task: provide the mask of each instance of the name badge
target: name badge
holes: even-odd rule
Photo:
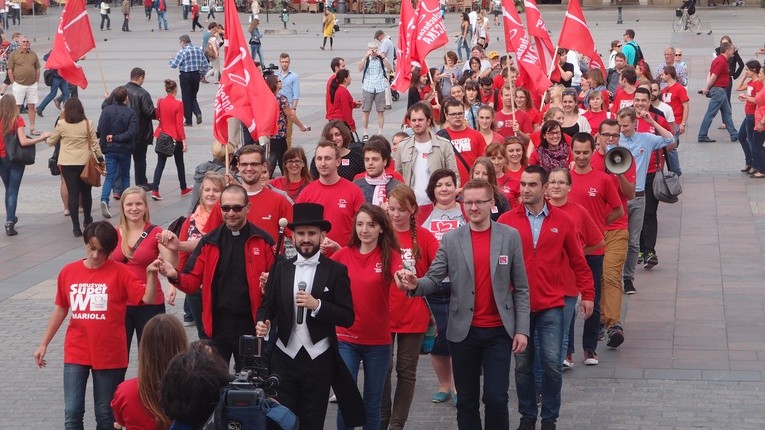
[[[350,160],[348,159],[342,159],[341,161],[341,165],[344,166],[349,166],[350,164]]]
[[[509,260],[507,255],[500,255],[499,257],[499,261],[498,261],[500,265],[508,265]]]

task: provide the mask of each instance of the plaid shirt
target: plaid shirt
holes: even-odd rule
[[[378,93],[385,92],[388,82],[383,63],[380,56],[368,57],[368,65],[362,79],[362,90],[371,93]]]
[[[170,60],[169,64],[171,68],[178,68],[182,72],[192,72],[197,71],[206,72],[208,68],[208,62],[203,52],[200,48],[196,47],[191,44],[188,44],[183,46],[174,57]]]

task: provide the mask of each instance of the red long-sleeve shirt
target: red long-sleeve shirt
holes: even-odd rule
[[[345,86],[341,85],[336,89],[334,100],[328,112],[327,117],[328,120],[338,119],[344,121],[348,124],[352,131],[356,130],[355,122],[353,116],[354,101],[352,96]]]

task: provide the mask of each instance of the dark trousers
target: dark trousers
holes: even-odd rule
[[[144,142],[138,142],[137,140],[133,154],[133,159],[135,175],[135,184],[139,186],[146,185],[148,181],[146,176],[147,166],[146,157],[148,145]]]
[[[123,22],[122,27],[122,31],[129,31],[129,15],[125,14],[123,14],[124,19]]]
[[[645,212],[643,215],[643,229],[640,233],[640,251],[644,256],[649,253],[656,254],[656,236],[659,229],[659,221],[657,215],[659,208],[659,201],[653,193],[653,179],[656,177],[656,173],[648,173],[645,178]]]
[[[239,352],[239,338],[243,335],[252,335],[255,331],[255,324],[251,315],[225,315],[221,312],[215,313],[213,317],[214,322],[212,342],[218,355],[222,357],[226,363],[230,363],[231,358],[233,355],[235,372],[239,372],[243,366],[242,358]]]
[[[270,139],[269,148],[268,164],[269,166],[269,177],[273,177],[274,172],[277,166],[282,174],[285,175],[285,169],[283,165],[283,156],[287,149],[287,143],[286,138],[274,138]]]
[[[183,143],[176,141],[175,148],[173,156],[177,170],[178,177],[180,184],[180,189],[184,191],[187,187],[187,184],[185,176],[185,169],[183,147]],[[166,164],[167,156],[161,154],[157,154],[158,158],[157,165],[155,169],[152,186],[154,191],[159,191],[159,187],[162,174]]]
[[[202,297],[201,293],[195,293],[193,294],[187,294],[185,300],[185,304],[188,304],[189,310],[193,316],[195,325],[197,329],[198,337],[201,340],[208,339],[207,335],[205,334],[202,319]]]
[[[509,414],[508,410],[509,392],[509,379],[512,350],[512,340],[504,327],[490,328],[471,327],[466,338],[460,342],[450,342],[455,386],[459,396],[457,407],[457,423],[460,430],[484,429],[489,430],[509,428]],[[485,412],[485,426],[482,427],[479,408],[481,397],[480,383],[482,374],[484,382],[483,391],[483,400]]]
[[[85,166],[71,165],[61,166],[61,173],[67,189],[68,196],[67,207],[70,213],[73,228],[80,228],[79,217],[79,207],[81,201],[82,203],[85,225],[92,223],[91,209],[92,207],[92,198],[91,191],[92,187],[79,178]]]
[[[603,255],[587,255],[586,259],[594,280],[595,296],[593,312],[591,316],[585,320],[582,337],[582,346],[584,350],[589,350],[594,351],[597,349],[598,335],[600,324],[601,281],[603,273]]]
[[[199,115],[201,116],[201,111],[197,99],[197,94],[199,89],[200,79],[200,75],[199,71],[195,71],[191,72],[180,72],[179,78],[182,96],[182,100],[184,108],[184,116],[186,124],[191,124],[192,120],[192,114]]]
[[[192,31],[196,31],[196,27],[198,27],[201,29],[204,27],[200,24],[199,23],[199,15],[198,15],[194,17],[192,21]]]
[[[100,30],[103,30],[104,28],[104,23],[106,23],[106,26],[107,30],[110,29],[110,18],[108,14],[103,14],[99,15],[101,16]]]
[[[129,354],[133,336],[134,331],[137,339],[137,344],[140,344],[143,329],[150,319],[154,316],[160,314],[165,313],[165,306],[163,302],[162,304],[153,305],[131,306],[127,306],[125,327],[127,336],[128,355]]]
[[[274,346],[271,362],[271,372],[278,375],[281,380],[278,391],[277,399],[279,403],[288,408],[298,416],[301,430],[322,430],[324,427],[334,363],[332,349],[326,351],[312,360],[305,349],[301,349],[294,359],[290,357],[278,348]]]

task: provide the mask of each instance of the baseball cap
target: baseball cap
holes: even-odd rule
[[[499,58],[500,56],[500,54],[496,51],[490,51],[488,54],[488,58],[490,59]]]

